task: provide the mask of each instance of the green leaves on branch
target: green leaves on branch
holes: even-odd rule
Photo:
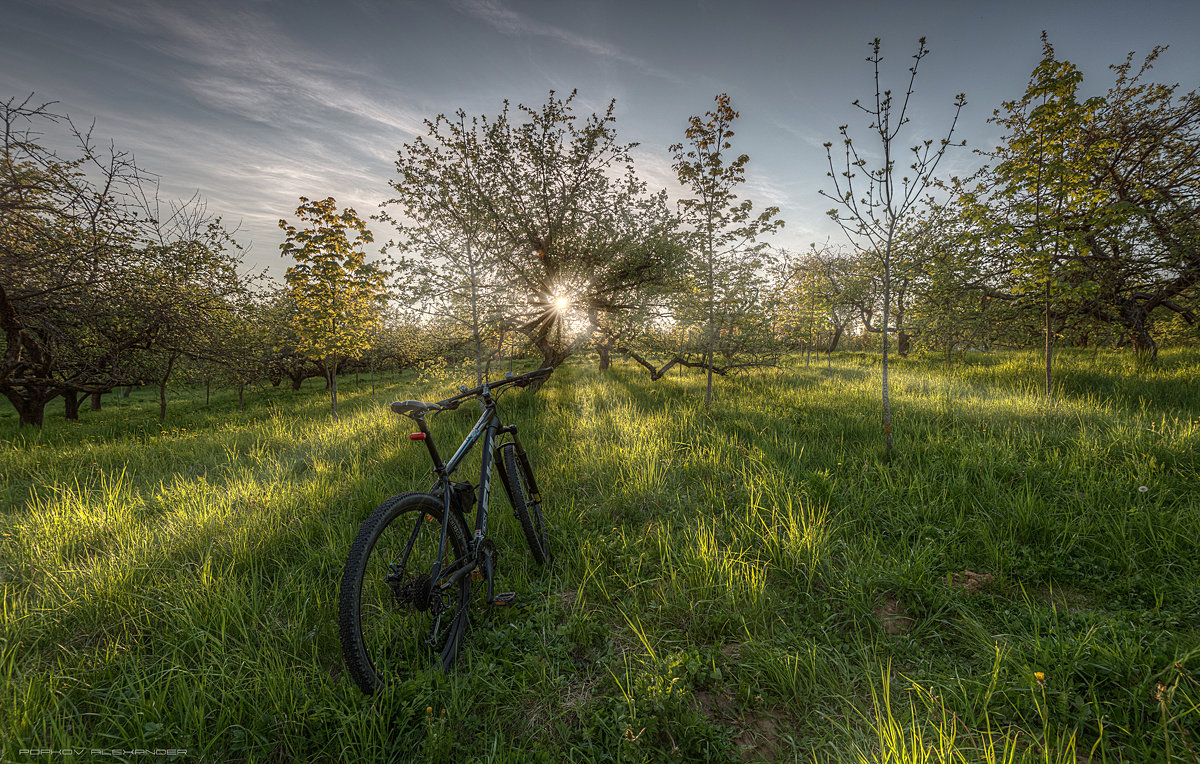
[[[286,272],[286,281],[296,308],[290,317],[298,337],[300,351],[315,358],[332,359],[357,356],[367,349],[378,318],[387,271],[366,261],[363,245],[373,242],[372,234],[352,208],[338,212],[334,198],[315,201],[302,197],[296,212],[298,226],[281,219],[278,226],[285,231],[286,239],[280,246],[283,255],[292,257],[295,262]]]

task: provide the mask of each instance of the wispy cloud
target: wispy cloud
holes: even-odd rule
[[[144,46],[189,65],[178,76],[178,83],[199,102],[254,122],[280,126],[301,123],[317,114],[335,113],[366,125],[400,131],[412,135],[422,132],[420,114],[397,106],[397,93],[368,92],[363,86],[374,81],[368,72],[324,57],[285,35],[265,14],[237,6],[215,10],[143,0],[132,2],[95,2],[91,0],[58,0],[59,4],[108,25],[141,33]]]
[[[140,165],[161,175],[163,195],[189,197],[198,188],[214,213],[222,215],[229,226],[241,223],[239,241],[255,243],[249,261],[279,269],[275,245],[281,238],[276,221],[291,214],[299,196],[334,195],[342,205],[355,207],[363,217],[373,214],[386,194],[392,153],[401,142],[423,132],[422,116],[395,84],[381,82],[375,75],[322,56],[280,30],[272,20],[250,6],[233,5],[219,10],[139,0],[132,2],[98,2],[94,0],[52,0],[57,6],[109,28],[133,34],[137,44],[156,54],[157,59],[180,64],[142,73],[152,87],[189,97],[195,107],[178,111],[128,112],[120,108],[98,111],[103,131],[137,154]]]
[[[680,81],[676,76],[653,65],[644,59],[627,53],[617,46],[600,39],[583,35],[537,20],[513,10],[498,0],[455,0],[455,6],[464,12],[485,22],[501,33],[512,36],[535,36],[549,38],[569,46],[577,48],[595,57],[618,62],[631,66],[648,75],[675,82]]]

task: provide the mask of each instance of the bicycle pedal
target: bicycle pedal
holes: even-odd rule
[[[516,592],[502,592],[500,593],[496,593],[489,603],[492,606],[508,606],[513,604],[516,600]]]

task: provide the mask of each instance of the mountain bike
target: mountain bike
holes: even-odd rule
[[[391,403],[392,410],[413,420],[419,430],[408,437],[426,444],[436,478],[429,492],[404,492],[381,503],[360,527],[349,553],[340,584],[339,607],[340,642],[351,676],[362,691],[369,694],[433,652],[445,672],[453,666],[466,626],[475,580],[485,581],[487,605],[508,606],[516,600],[515,592],[496,592],[497,549],[487,530],[492,471],[495,465],[536,564],[549,564],[551,557],[540,495],[527,454],[518,437],[516,426],[503,424],[497,410],[497,399],[501,393],[547,379],[554,369],[548,368],[486,383],[435,403],[409,400]],[[447,463],[441,459],[425,419],[426,414],[453,410],[469,399],[478,399],[483,413]],[[482,444],[479,484],[452,481],[453,475],[476,443]],[[473,533],[469,533],[466,518],[476,502],[478,487],[478,504]]]

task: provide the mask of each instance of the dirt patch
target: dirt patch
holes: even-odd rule
[[[741,646],[737,644],[726,644],[720,648],[721,654],[730,662],[737,662],[741,657]]]
[[[911,630],[914,620],[906,611],[902,601],[896,598],[888,597],[883,604],[876,608],[873,613],[880,623],[883,630],[890,635],[901,635],[906,634]]]
[[[709,721],[734,727],[738,731],[734,739],[740,759],[747,762],[776,761],[781,749],[780,733],[781,719],[779,714],[764,710],[739,710],[737,702],[732,692],[726,688],[712,691],[696,690],[693,696],[700,712]]]
[[[975,594],[992,582],[996,577],[991,574],[975,572],[965,568],[962,572],[952,574],[950,584],[951,588],[960,588],[965,590],[967,594]]]
[[[723,689],[715,692],[700,690],[694,691],[694,697],[701,713],[709,720],[723,722],[731,722],[737,719],[736,701],[730,691]]]
[[[559,606],[565,609],[571,609],[574,605],[577,599],[577,591],[573,590],[566,590],[568,591],[559,592],[556,597]]]
[[[558,713],[569,728],[578,730],[581,726],[581,717],[586,707],[594,698],[596,686],[595,679],[581,677],[571,682],[563,692],[558,695]]]
[[[746,713],[741,724],[742,732],[734,739],[741,759],[748,762],[775,761],[780,753],[780,721],[776,716],[767,712],[750,711]]]

